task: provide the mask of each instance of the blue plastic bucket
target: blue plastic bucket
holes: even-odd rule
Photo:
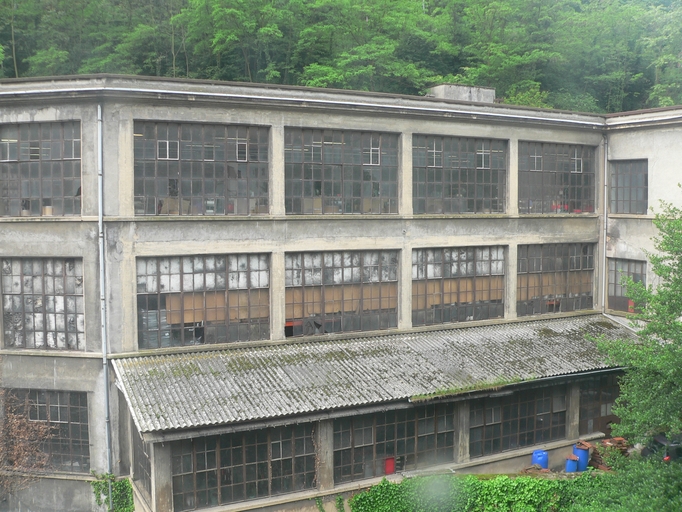
[[[566,459],[566,463],[565,470],[566,473],[570,473],[577,472],[578,470],[578,460]]]
[[[573,454],[578,456],[578,461],[577,470],[581,472],[586,470],[588,465],[589,459],[589,449],[583,448],[578,447],[577,445],[573,445]]]
[[[535,450],[532,454],[532,459],[531,463],[540,465],[541,468],[546,469],[548,468],[548,455],[547,451],[543,450]]]

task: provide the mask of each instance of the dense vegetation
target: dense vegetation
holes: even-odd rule
[[[474,477],[441,476],[408,479],[396,484],[385,481],[350,499],[351,512],[476,512],[481,511],[516,512],[649,512],[676,512],[682,509],[682,466],[678,463],[664,463],[659,460],[623,460],[615,473],[597,473],[590,471],[574,479],[551,479],[529,476],[517,477],[499,476],[489,479]]]
[[[665,0],[0,0],[1,76],[18,77],[102,72],[248,81],[419,94],[431,83],[447,81],[495,87],[499,96],[509,103],[590,111],[619,111],[681,103],[682,1]]]

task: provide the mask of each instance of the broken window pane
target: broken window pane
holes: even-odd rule
[[[2,270],[2,280],[1,287],[3,298],[4,336],[6,348],[32,348],[85,350],[85,342],[83,299],[83,277],[82,260],[78,259],[19,258],[1,260]]]
[[[269,339],[269,256],[264,254],[249,255],[217,255],[156,258],[137,258],[138,316],[138,343],[140,348],[158,348],[198,344]]]
[[[398,260],[397,251],[345,251],[322,253],[289,253],[285,255],[286,309],[286,336],[298,336],[328,333],[389,329],[397,326],[397,290]]]
[[[420,249],[413,250],[412,257],[412,321],[413,325],[433,325],[443,323],[499,318],[504,316],[504,247],[499,246],[491,247]]]

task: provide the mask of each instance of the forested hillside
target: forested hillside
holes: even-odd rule
[[[0,37],[3,77],[20,77],[103,72],[247,81],[420,94],[431,84],[446,81],[495,87],[498,96],[508,103],[597,112],[612,112],[682,103],[682,2],[657,0],[185,0],[0,0]]]

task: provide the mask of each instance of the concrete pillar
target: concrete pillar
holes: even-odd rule
[[[412,196],[412,133],[404,132],[401,137],[400,144],[399,173],[399,214],[410,217],[413,213]]]
[[[321,420],[318,424],[316,440],[317,446],[317,454],[319,463],[317,472],[318,488],[322,491],[333,489],[334,485],[334,477],[333,427],[333,420]]]
[[[271,331],[270,340],[281,340],[285,338],[285,334],[284,330],[286,315],[285,292],[285,256],[283,251],[275,251],[271,254],[270,271],[270,289]]]
[[[458,404],[455,410],[456,438],[455,445],[455,463],[464,463],[469,461],[469,429],[470,409],[468,401],[463,401]]]
[[[173,510],[171,462],[171,456],[170,443],[157,443],[153,445],[151,465],[152,473],[151,477],[152,483],[152,504],[154,512],[164,512]]]
[[[399,265],[399,298],[398,329],[410,329],[412,326],[412,319],[411,317],[412,305],[412,246],[408,241],[408,237],[404,237],[404,244],[399,256],[400,260]]]
[[[507,199],[508,199],[506,211],[508,215],[519,215],[518,206],[519,202],[518,197],[519,174],[518,169],[518,139],[510,137],[508,150],[509,158],[508,166],[509,170],[508,177],[508,190]]]
[[[269,188],[270,206],[270,214],[274,216],[285,216],[285,175],[284,171],[285,167],[284,162],[284,124],[273,124],[270,129],[270,184]]]
[[[579,437],[579,422],[580,400],[580,384],[577,382],[567,384],[567,403],[566,405],[567,409],[566,420],[566,435],[568,439],[575,439]]]
[[[508,246],[506,253],[507,257],[505,280],[505,319],[512,319],[517,317],[516,303],[517,301],[517,276],[518,254],[518,247],[514,242]]]

